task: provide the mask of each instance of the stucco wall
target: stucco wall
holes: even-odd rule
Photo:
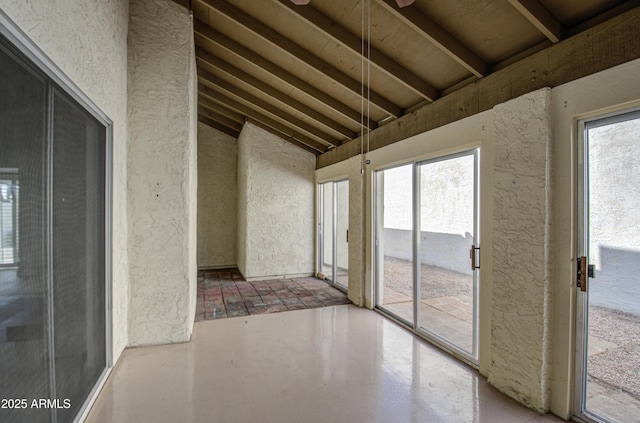
[[[237,208],[237,140],[230,136],[199,122],[198,127],[198,256],[198,268],[236,266]]]
[[[129,58],[129,155],[128,160],[129,182],[129,245],[131,277],[130,294],[129,346],[187,341],[190,337],[195,313],[197,261],[196,256],[196,210],[197,201],[196,82],[192,22],[187,10],[168,0],[133,0],[130,7]]]
[[[2,0],[0,7],[27,35],[113,122],[113,353],[116,360],[127,343],[128,296],[127,211],[127,43],[129,0],[88,0],[81,2],[74,0]]]
[[[251,124],[246,122],[238,139],[238,268],[247,279],[274,278],[297,275],[312,275],[314,270],[314,178],[315,156]]]
[[[550,202],[552,186],[550,162],[551,156],[551,116],[550,111],[551,89],[542,89],[494,107],[495,147],[494,184],[493,243],[493,296],[491,342],[492,360],[488,370],[488,382],[513,397],[539,411],[547,411],[549,407],[549,375],[551,336],[551,263],[552,251]]]

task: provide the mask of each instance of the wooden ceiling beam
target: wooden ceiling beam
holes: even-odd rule
[[[230,128],[212,119],[207,116],[202,114],[198,114],[198,121],[217,130],[233,137],[234,138],[238,138],[240,131]]]
[[[489,65],[481,58],[414,6],[399,8],[395,0],[376,0],[387,10],[430,41],[450,57],[478,77],[486,76],[490,71]]]
[[[320,89],[310,84],[275,64],[223,34],[213,29],[206,24],[194,18],[194,30],[196,33],[209,41],[214,43],[247,62],[267,73],[274,76],[282,81],[306,94],[311,98],[317,101],[355,123],[361,125],[361,116],[360,112],[353,109],[330,96]],[[377,123],[372,121],[368,128],[373,130],[377,127]]]
[[[189,5],[190,1],[188,0],[171,0],[175,3],[187,9],[189,9],[190,3]]]
[[[241,125],[246,121],[245,117],[241,114],[229,109],[218,103],[210,103],[205,106],[199,102],[200,98],[198,100],[199,107],[200,106],[206,107],[208,111],[209,110],[217,114],[225,117]]]
[[[281,132],[259,121],[252,119],[248,119],[248,122],[263,129],[264,130],[274,135],[308,151],[316,155],[322,154],[315,149],[302,143],[298,140],[294,138],[290,135],[286,133]]]
[[[297,128],[299,130],[308,134],[317,139],[328,143],[337,146],[341,144],[341,142],[325,132],[291,114],[279,109],[273,107],[273,105],[266,101],[245,91],[223,79],[201,68],[198,68],[198,75],[200,80],[215,86],[265,112],[273,115]]]
[[[242,129],[243,123],[238,122],[210,109],[203,105],[199,104],[198,107],[198,114],[206,116],[206,117],[215,121],[222,125],[235,130],[239,132]]]
[[[199,95],[199,102],[206,107],[213,106],[211,103],[218,103],[250,118],[286,135],[289,141],[294,140],[296,145],[300,146],[301,144],[313,149],[316,153],[323,153],[329,150],[326,146],[300,133],[294,129],[251,108],[209,87],[200,84],[198,85]]]
[[[196,57],[198,61],[221,70],[241,82],[256,89],[290,107],[302,113],[321,124],[331,131],[339,134],[349,139],[353,139],[357,137],[357,133],[333,120],[312,108],[292,98],[288,95],[276,89],[234,66],[217,57],[201,48],[196,48]]]
[[[510,3],[523,15],[540,31],[550,40],[555,44],[564,38],[564,30],[563,26],[544,5],[537,0],[509,0]]]
[[[295,59],[305,64],[319,73],[333,80],[358,96],[362,96],[363,84],[333,66],[253,17],[223,0],[200,0],[205,4],[271,44],[275,47],[285,52]],[[401,117],[404,110],[375,91],[370,90],[369,98],[370,104],[395,117]]]
[[[362,55],[362,42],[361,37],[355,35],[347,29],[339,24],[310,5],[303,7],[299,7],[295,5],[289,0],[276,0],[283,6],[296,14],[336,41],[360,55]],[[438,90],[425,81],[420,77],[404,67],[374,47],[370,45],[369,58],[370,63],[388,75],[407,88],[429,101],[433,101],[440,96]]]

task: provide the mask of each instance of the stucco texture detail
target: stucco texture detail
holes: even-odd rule
[[[198,127],[198,256],[198,268],[236,266],[237,232],[237,140],[230,136],[199,122]]]
[[[273,278],[297,275],[312,275],[314,268],[314,180],[315,156],[247,122],[243,128],[238,139],[238,267],[246,279]]]
[[[187,10],[168,0],[133,0],[130,5],[128,110],[129,124],[129,205],[130,299],[129,346],[188,341],[190,337],[195,310],[197,261],[196,256],[197,167],[195,62],[192,22]]]
[[[129,0],[88,0],[80,2],[73,0],[3,0],[0,7],[55,64],[113,121],[113,355],[116,360],[127,344],[128,288],[129,283],[127,246],[128,240],[127,215],[127,43]]]
[[[364,291],[365,255],[365,250],[364,246],[366,241],[365,236],[365,177],[361,173],[362,164],[361,155],[348,160],[349,176],[349,269],[348,298],[355,304],[361,306],[365,305]]]
[[[543,89],[494,107],[495,142],[493,219],[495,223],[492,253],[493,269],[491,354],[491,362],[488,369],[488,382],[523,403],[541,412],[548,410],[550,378],[548,374],[550,364],[551,328],[550,303],[551,277],[551,235],[550,200],[551,196],[550,163],[552,131],[550,110],[551,90]]]

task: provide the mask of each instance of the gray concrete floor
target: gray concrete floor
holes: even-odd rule
[[[377,313],[351,305],[338,306],[197,322],[191,343],[128,349],[118,362],[89,415],[86,423],[171,422],[244,422],[336,422],[401,423],[405,422],[548,423],[562,421],[551,415],[541,415],[512,400],[492,387],[474,370],[438,350]]]
[[[640,338],[640,316],[591,305],[589,315],[589,344],[588,359],[587,408],[597,414],[621,422],[640,422]],[[466,275],[433,266],[421,265],[421,283],[420,326],[439,335],[443,334],[454,343],[469,351],[472,333],[471,318],[472,309],[471,305],[472,289],[470,278]],[[384,278],[384,308],[408,321],[413,321],[412,281],[413,277],[412,262],[385,256]]]

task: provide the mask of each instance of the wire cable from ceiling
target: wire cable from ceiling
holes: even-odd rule
[[[361,130],[360,144],[361,154],[361,174],[364,175],[367,162],[366,157],[369,151],[370,145],[370,73],[371,67],[370,63],[371,45],[371,8],[370,0],[361,0]],[[366,151],[365,148],[365,141],[366,143]]]

